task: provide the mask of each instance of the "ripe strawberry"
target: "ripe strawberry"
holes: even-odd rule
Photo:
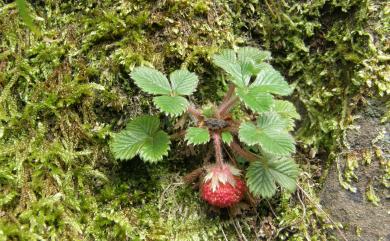
[[[230,165],[226,164],[220,165],[213,165],[207,168],[207,173],[202,184],[200,188],[201,198],[207,202],[211,205],[221,208],[229,207],[233,205],[238,203],[242,198],[246,190],[246,186],[244,182],[240,177],[240,170]]]

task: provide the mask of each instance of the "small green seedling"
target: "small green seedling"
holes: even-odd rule
[[[250,47],[243,47],[236,50],[225,50],[218,54],[213,56],[213,63],[225,71],[230,82],[229,87],[221,103],[203,108],[198,108],[185,97],[195,92],[199,81],[197,75],[184,69],[174,71],[169,75],[169,79],[162,73],[152,68],[146,67],[136,67],[130,75],[137,86],[147,93],[154,95],[153,101],[156,107],[170,117],[178,117],[186,113],[191,117],[187,119],[193,126],[184,131],[183,137],[189,145],[200,145],[209,143],[215,157],[215,164],[207,165],[203,168],[204,173],[200,187],[201,197],[210,204],[217,207],[231,207],[240,201],[247,190],[255,197],[270,198],[276,193],[276,184],[291,192],[295,191],[298,167],[290,155],[295,152],[295,143],[293,138],[289,133],[294,127],[294,120],[300,118],[292,103],[284,100],[276,99],[275,96],[285,96],[292,93],[292,89],[285,80],[282,75],[266,62],[271,57],[269,52]],[[138,155],[146,162],[154,163],[160,161],[167,155],[170,148],[171,139],[181,135],[175,134],[169,135],[160,128],[159,118],[155,116],[139,116],[129,122],[124,130],[114,135],[111,144],[111,149],[116,159],[128,160]],[[239,157],[249,163],[247,170],[241,170],[236,161]],[[241,108],[239,119],[231,114],[232,108]],[[245,180],[240,176],[245,173]]]

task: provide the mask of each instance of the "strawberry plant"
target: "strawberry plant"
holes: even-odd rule
[[[298,167],[290,155],[295,152],[294,138],[288,133],[294,128],[294,120],[300,118],[292,103],[277,98],[292,94],[292,89],[285,80],[282,75],[267,62],[271,57],[269,52],[250,47],[243,47],[236,50],[225,50],[213,56],[213,63],[224,70],[230,83],[227,92],[219,105],[214,105],[198,108],[185,97],[195,92],[199,81],[197,75],[185,69],[176,70],[169,74],[169,78],[157,70],[147,67],[137,67],[132,71],[131,76],[137,86],[147,93],[153,95],[153,102],[158,109],[172,118],[176,118],[186,113],[190,127],[184,131],[170,135],[161,129],[158,116],[138,116],[128,123],[125,129],[114,135],[111,144],[111,149],[116,159],[124,160],[131,159],[137,155],[146,162],[154,163],[162,160],[168,153],[172,139],[182,136],[189,145],[203,145],[208,143],[215,156],[215,164],[206,164],[201,168],[189,174],[187,179],[194,180],[201,176],[200,192],[202,199],[215,207],[230,207],[239,202],[248,190],[255,197],[269,198],[273,196],[277,189],[276,184],[291,192],[295,190],[296,185],[295,180],[298,174]],[[240,165],[235,161],[240,158]]]

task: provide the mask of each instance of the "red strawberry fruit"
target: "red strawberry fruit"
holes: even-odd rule
[[[246,186],[244,182],[240,177],[240,170],[230,165],[226,164],[219,165],[217,164],[211,166],[207,168],[207,173],[200,188],[201,198],[211,205],[217,207],[221,208],[230,207],[239,202],[243,197],[246,190]]]

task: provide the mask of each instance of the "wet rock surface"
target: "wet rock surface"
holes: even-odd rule
[[[377,101],[371,101],[365,109],[358,113],[360,117],[355,122],[355,128],[351,128],[347,133],[346,139],[350,149],[345,150],[335,162],[330,170],[321,194],[321,204],[334,220],[339,222],[343,225],[345,235],[348,240],[360,240],[364,241],[385,240],[390,240],[390,194],[385,174],[389,164],[390,144],[389,132],[390,130],[390,123],[381,123],[381,117],[385,111],[384,105]],[[352,191],[345,188],[345,175],[350,175],[350,180],[347,185],[351,185]],[[371,199],[370,190],[374,192],[374,198],[377,202],[377,206]],[[351,159],[354,163],[351,168]],[[341,241],[343,237],[339,237]]]

